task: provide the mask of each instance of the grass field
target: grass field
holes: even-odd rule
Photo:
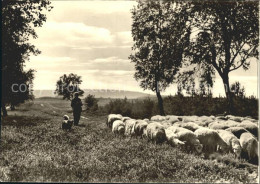
[[[232,158],[232,162],[225,158],[233,156],[225,155],[219,162],[215,160],[205,160],[199,155],[194,155],[170,146],[166,143],[157,145],[140,138],[126,138],[114,136],[111,131],[107,128],[105,123],[107,115],[105,114],[89,115],[84,113],[81,114],[89,119],[81,119],[80,126],[76,127],[70,132],[62,131],[60,127],[63,115],[67,114],[72,117],[69,101],[51,98],[42,98],[22,105],[14,111],[9,111],[9,116],[3,119],[2,126],[0,164],[0,180],[5,181],[64,182],[206,182],[232,182],[236,183],[241,182],[257,183],[257,167],[236,159]]]

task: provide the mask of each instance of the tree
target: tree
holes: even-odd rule
[[[89,94],[84,100],[87,110],[91,110],[95,111],[98,110],[98,101],[95,97],[94,95]]]
[[[188,74],[203,73],[207,75],[199,76],[207,81],[215,77],[215,70],[222,79],[224,85],[225,91],[229,106],[229,113],[232,113],[233,109],[233,104],[229,81],[229,73],[241,67],[245,70],[249,69],[251,58],[258,58],[259,30],[259,21],[258,16],[259,12],[258,5],[259,5],[258,1],[211,1],[195,2],[191,3],[189,14],[189,20],[187,23],[187,28],[194,31],[190,45],[186,49],[186,56],[190,59],[188,65],[195,64],[193,69],[184,77],[186,79],[191,76],[193,76]]]
[[[10,104],[11,110],[14,110],[16,106],[20,104],[25,102],[27,100],[33,100],[34,98],[32,86],[33,86],[34,72],[34,70],[30,70],[26,72],[20,72],[22,73],[16,72],[16,79],[11,80],[14,81],[16,81],[15,85],[12,86],[12,91],[13,91],[10,95]]]
[[[83,96],[84,92],[84,91],[79,88],[79,85],[82,83],[81,76],[76,75],[76,74],[71,73],[68,75],[64,74],[64,75],[60,77],[56,84],[56,88],[55,93],[61,96],[63,96],[63,99],[71,100],[73,98],[73,94],[76,92],[80,93],[79,94],[79,96]]]
[[[135,65],[136,72],[134,76],[137,81],[140,81],[140,86],[145,90],[149,89],[155,92],[157,96],[159,109],[161,115],[165,115],[161,93],[163,91],[172,83],[173,83],[174,77],[181,65],[182,59],[183,48],[188,46],[189,30],[184,30],[187,17],[184,6],[181,6],[182,3],[174,3],[170,1],[157,1],[147,0],[145,1],[139,1],[137,6],[132,11],[132,17],[133,21],[132,28],[132,34],[134,42],[132,49],[134,51],[129,58]],[[175,16],[177,13],[183,16]],[[174,25],[178,24],[178,26]]]
[[[245,97],[245,90],[244,86],[241,85],[240,82],[236,81],[238,82],[233,83],[231,86],[231,90],[234,94],[236,97]]]
[[[41,52],[33,45],[28,42],[30,38],[36,39],[37,35],[34,29],[36,27],[41,27],[46,20],[46,16],[43,12],[43,10],[51,10],[50,2],[47,0],[23,1],[19,1],[1,0],[2,8],[2,46],[1,44],[2,52],[2,85],[1,87],[2,91],[2,95],[1,104],[3,115],[7,116],[6,105],[11,104],[12,107],[29,99],[32,99],[32,91],[29,85],[32,85],[33,75],[34,70],[30,69],[27,71],[24,70],[24,63],[29,60],[30,53],[36,55]],[[23,86],[27,86],[25,90],[14,90],[14,85],[19,87]]]

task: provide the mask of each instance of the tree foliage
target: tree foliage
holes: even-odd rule
[[[95,95],[93,95],[89,94],[84,100],[86,107],[87,110],[97,111],[98,109],[98,101],[95,97]]]
[[[160,92],[165,90],[172,82],[173,84],[174,77],[182,63],[183,48],[188,46],[189,31],[186,27],[187,18],[184,6],[180,3],[173,3],[169,1],[152,1],[149,0],[145,1],[139,1],[137,6],[132,11],[132,17],[133,21],[132,28],[132,33],[134,44],[132,48],[133,52],[129,57],[135,65],[136,72],[134,76],[137,81],[140,81],[140,85],[144,90],[148,89],[157,93],[159,108],[161,114],[164,114],[162,98]],[[183,16],[175,16],[178,14]]]
[[[41,52],[28,41],[32,38],[36,40],[37,35],[34,29],[36,27],[41,27],[46,20],[46,16],[44,10],[50,11],[52,7],[50,6],[50,2],[47,0],[21,1],[2,0],[2,27],[1,25],[2,33],[2,92],[2,100],[1,105],[3,109],[5,115],[7,115],[6,111],[5,106],[9,104],[16,105],[23,102],[28,99],[32,99],[32,90],[28,87],[26,91],[24,92],[19,91],[15,93],[12,89],[13,84],[24,85],[32,85],[32,81],[34,77],[34,70],[30,69],[27,71],[24,70],[25,65],[25,61],[29,61],[30,54],[37,55]]]
[[[68,75],[64,74],[64,75],[60,77],[56,84],[56,88],[55,93],[61,96],[63,96],[63,99],[71,100],[73,98],[73,94],[76,92],[78,92],[80,97],[81,96],[84,94],[84,91],[80,89],[79,85],[82,83],[81,76],[79,76],[76,74],[71,73]]]
[[[235,83],[231,84],[231,90],[236,97],[245,97],[245,90],[244,86],[242,86],[240,82],[236,81]]]

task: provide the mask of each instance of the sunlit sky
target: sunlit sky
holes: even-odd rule
[[[132,20],[130,11],[136,3],[135,1],[52,1],[53,8],[51,12],[47,12],[47,20],[42,27],[35,29],[39,37],[31,42],[43,52],[37,56],[31,56],[31,61],[26,63],[26,68],[32,68],[36,70],[34,82],[34,90],[43,89],[54,90],[56,82],[62,74],[76,73],[82,77],[83,82],[81,85],[81,89],[117,89],[150,93],[152,91],[144,91],[133,77],[135,71],[134,66],[127,57],[130,55],[133,43],[131,35],[131,28]],[[242,68],[230,73],[230,82],[239,81],[246,89],[246,95],[257,95],[257,61],[251,60],[251,69],[245,72]],[[213,90],[213,96],[224,95],[224,89],[221,78],[217,75]],[[176,85],[172,85],[162,94],[175,94],[177,90]]]

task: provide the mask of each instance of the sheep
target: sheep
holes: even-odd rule
[[[228,128],[231,127],[236,127],[240,124],[237,122],[232,120],[229,120],[221,122],[222,124],[228,126]]]
[[[252,122],[253,123],[254,123],[258,125],[258,120],[254,119],[250,117],[245,117],[242,122],[247,120]]]
[[[107,127],[112,128],[112,125],[115,120],[122,120],[123,116],[122,118],[122,115],[118,114],[109,114],[107,120],[106,125],[107,123]]]
[[[165,121],[166,119],[166,117],[165,116],[157,115],[156,116],[152,116],[151,119],[151,121]]]
[[[112,131],[114,134],[118,134],[123,135],[125,131],[125,123],[123,121],[119,120],[115,120],[113,123],[112,127]]]
[[[224,152],[228,149],[228,145],[225,142],[219,135],[216,131],[208,128],[203,127],[198,129],[194,132],[195,134],[198,138],[200,142],[203,146],[203,150],[205,154],[206,157],[210,156],[209,155],[217,150],[217,146],[220,146],[221,150],[225,151]]]
[[[145,121],[148,123],[149,123],[149,119],[147,118],[143,119]]]
[[[192,131],[193,132],[199,128],[202,127],[197,124],[193,122],[188,122],[186,123],[181,123],[177,126],[184,128],[185,128]]]
[[[123,117],[122,120],[124,122],[127,120],[132,119],[129,117]]]
[[[135,125],[134,128],[135,135],[140,136],[142,136],[146,127],[147,127],[148,124],[149,123],[143,120],[137,120]]]
[[[165,129],[173,125],[173,124],[168,121],[164,121],[160,122],[160,123],[164,128]]]
[[[134,132],[135,126],[137,122],[135,119],[129,119],[131,120],[126,120],[125,123],[125,135],[127,136],[131,136],[135,135],[135,130]]]
[[[196,151],[197,153],[201,153],[202,151],[203,146],[202,145],[196,136],[193,132],[185,128],[175,126],[171,126],[165,130],[166,133],[167,131],[168,137],[171,132],[173,133],[173,137],[185,143],[186,148],[191,148],[191,149]]]
[[[232,120],[237,122],[241,122],[243,118],[241,117],[230,115],[228,115],[224,117],[228,118],[226,119]]]
[[[172,146],[174,147],[176,146],[178,147],[182,145],[185,145],[185,142],[178,140],[180,139],[175,138],[175,134],[170,130],[165,129],[166,138],[168,143]]]
[[[62,123],[61,129],[62,128],[64,130],[71,130],[72,126],[74,121],[73,120],[69,120],[69,116],[68,115],[64,115],[63,117],[64,119]]]
[[[166,140],[166,136],[165,131],[163,127],[160,123],[156,122],[152,122],[148,124],[144,132],[144,134],[148,139],[148,141],[151,140],[157,143],[161,143],[165,141]]]
[[[166,134],[166,135],[168,138],[168,140],[171,139],[171,135],[174,138],[179,140],[185,143],[186,148],[188,148],[188,147],[194,150],[198,153],[201,153],[202,151],[203,146],[202,145],[196,136],[193,132],[187,129],[180,127],[175,126],[171,126],[165,130]]]
[[[218,115],[217,117],[216,115],[216,120],[228,120],[228,118],[222,115]]]
[[[169,116],[170,115],[166,116],[166,120],[170,123],[173,124],[177,122],[179,122],[178,116],[171,116],[173,115]]]
[[[241,122],[239,125],[238,123],[238,127],[242,127],[244,128],[251,133],[257,138],[258,138],[258,126],[255,124],[249,121],[245,121]]]
[[[216,117],[212,115],[209,117],[213,120],[215,120]]]
[[[218,133],[222,139],[226,142],[229,147],[229,151],[235,154],[237,156],[235,157],[240,157],[241,152],[242,150],[239,139],[232,133],[230,131],[222,130],[217,130]]]
[[[228,128],[230,127],[226,125],[216,121],[211,123],[208,125],[208,128],[216,130],[219,129],[223,129],[223,130]]]
[[[254,136],[250,133],[248,132],[243,133],[240,137],[240,142],[242,149],[243,152],[247,154],[249,161],[251,161],[256,158],[258,158],[258,142]]]
[[[209,124],[215,121],[213,120],[207,120],[203,122],[204,121],[200,121],[198,120],[193,123],[195,123],[200,126],[204,127],[208,127]]]
[[[227,128],[226,131],[230,131],[232,133],[239,139],[242,133],[248,132],[245,128],[241,127],[229,127],[231,128]]]
[[[200,118],[199,116],[197,120],[200,121],[204,122],[208,121],[212,121],[213,119],[207,116],[201,116]]]
[[[194,122],[198,120],[198,117],[196,116],[183,116],[182,118],[182,122]]]

